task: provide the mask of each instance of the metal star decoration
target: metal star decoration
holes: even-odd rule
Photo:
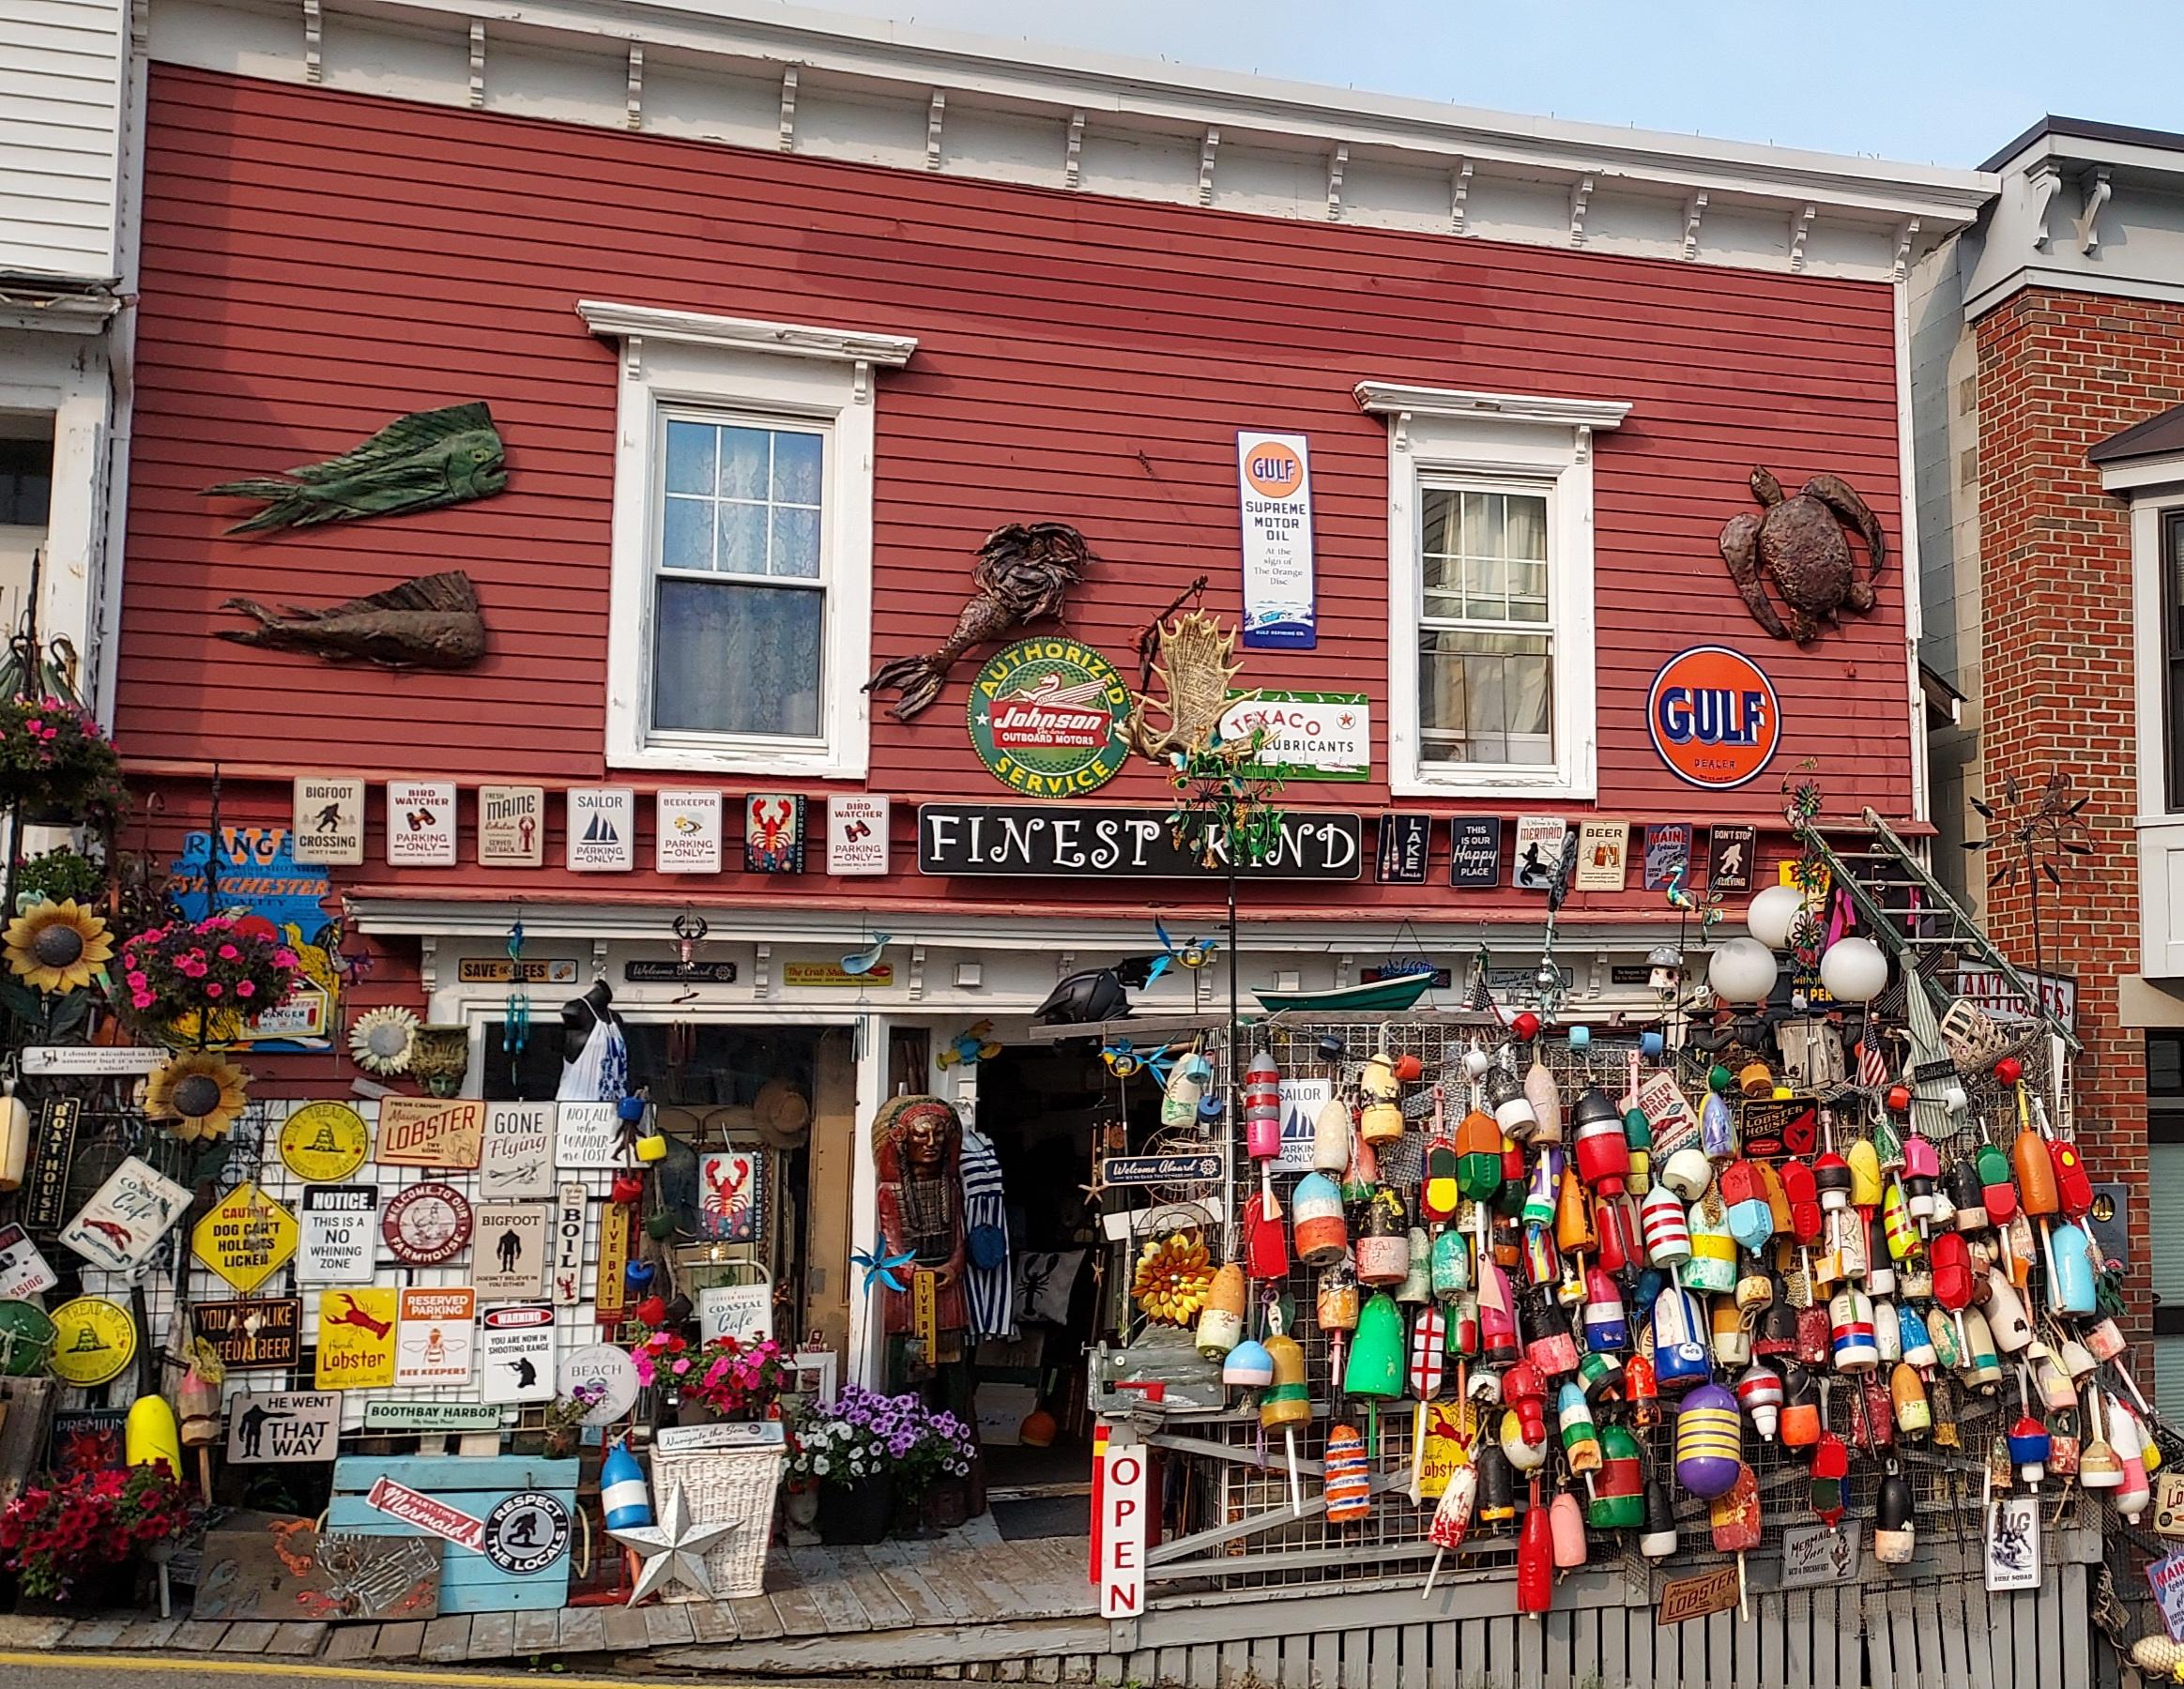
[[[896,1270],[912,1265],[916,1258],[915,1252],[906,1250],[898,1254],[890,1254],[884,1238],[877,1238],[871,1251],[853,1253],[852,1263],[864,1271],[863,1289],[868,1296],[877,1282],[892,1291],[902,1294],[907,1288],[906,1284],[896,1276]]]
[[[674,1583],[680,1583],[708,1600],[713,1597],[706,1559],[709,1550],[742,1527],[741,1520],[700,1525],[691,1520],[683,1486],[679,1483],[670,1490],[656,1525],[611,1530],[610,1537],[639,1553],[644,1564],[627,1604],[634,1606]]]

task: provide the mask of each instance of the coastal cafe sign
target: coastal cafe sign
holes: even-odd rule
[[[1148,878],[1207,878],[1221,875],[1220,840],[1214,840],[1215,864],[1204,867],[1198,852],[1176,845],[1167,809],[935,804],[919,806],[919,872],[930,875],[1038,875],[1097,873],[1114,876]],[[1239,862],[1238,873],[1246,877],[1350,881],[1361,876],[1363,824],[1358,814],[1298,810],[1283,814],[1276,840],[1262,860]]]

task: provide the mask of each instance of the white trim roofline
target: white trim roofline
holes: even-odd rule
[[[1227,137],[1308,138],[1456,161],[1472,160],[1561,177],[1575,169],[1611,179],[1774,201],[1795,199],[1887,219],[1918,218],[1931,232],[1969,223],[1996,190],[1997,177],[1982,173],[1519,114],[1015,41],[1006,41],[749,0],[380,0],[374,10],[435,13],[577,37],[602,38],[809,68],[876,84],[924,83],[1031,110],[1125,114],[1194,132],[1214,125]]]
[[[1355,386],[1352,394],[1361,410],[1368,414],[1450,417],[1489,417],[1501,420],[1594,429],[1617,428],[1633,407],[1629,402],[1597,401],[1428,388],[1383,381],[1363,381]]]
[[[575,307],[594,334],[605,337],[636,338],[899,368],[914,354],[918,342],[912,337],[724,316],[583,299]]]

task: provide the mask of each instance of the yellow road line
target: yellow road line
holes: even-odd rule
[[[531,1689],[549,1682],[564,1689],[630,1689],[634,1680],[577,1676],[553,1672],[471,1672],[456,1666],[405,1670],[258,1660],[208,1658],[188,1654],[147,1656],[117,1655],[103,1651],[87,1652],[0,1651],[0,1666],[29,1666],[43,1670],[133,1672],[198,1672],[221,1675],[400,1683],[438,1682]]]

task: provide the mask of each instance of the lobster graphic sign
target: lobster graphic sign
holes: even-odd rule
[[[752,1243],[763,1241],[765,1150],[756,1149],[736,1149],[704,1153],[699,1159],[700,1191],[697,1229],[699,1238],[716,1241]]]

